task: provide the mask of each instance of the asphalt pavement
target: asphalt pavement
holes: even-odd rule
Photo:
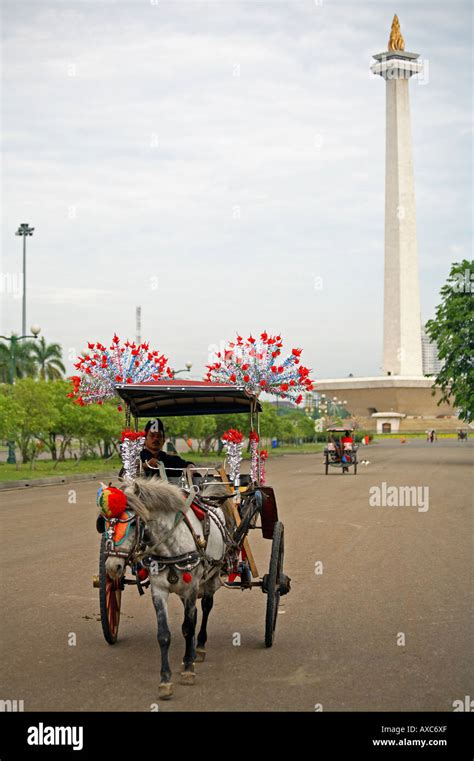
[[[454,702],[474,695],[472,672],[473,510],[473,445],[451,440],[436,443],[396,441],[359,449],[363,464],[356,476],[333,470],[325,477],[321,455],[287,455],[267,462],[268,482],[274,487],[285,532],[285,571],[292,579],[292,591],[281,600],[275,644],[267,650],[263,642],[266,597],[260,591],[218,590],[209,623],[207,662],[196,665],[196,686],[179,685],[178,672],[185,645],[181,632],[181,602],[173,596],[170,603],[171,657],[175,688],[173,700],[159,703],[159,711],[230,710],[299,711],[452,711]],[[0,700],[22,700],[26,711],[155,710],[158,703],[159,658],[154,611],[149,591],[141,598],[132,586],[124,591],[118,644],[110,647],[102,637],[97,589],[92,588],[92,577],[97,571],[100,538],[95,529],[97,483],[91,481],[0,493],[2,582],[0,636],[2,656]],[[418,503],[406,506],[374,505],[378,495],[386,502],[389,487],[417,486]],[[260,574],[266,573],[272,544],[254,532],[250,535]]]

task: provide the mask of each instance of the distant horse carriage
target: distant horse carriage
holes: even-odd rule
[[[353,468],[354,475],[357,475],[357,470],[358,460],[357,456],[358,448],[355,443],[353,434],[355,429],[349,425],[345,427],[332,427],[327,429],[327,443],[324,452],[324,456],[325,474],[328,475],[329,467],[339,468],[342,474],[349,472],[349,468]]]

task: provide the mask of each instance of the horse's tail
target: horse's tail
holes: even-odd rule
[[[146,521],[159,513],[176,513],[184,508],[185,502],[185,498],[180,489],[176,486],[160,479],[154,477],[148,479],[138,478],[125,489],[129,507],[141,518]]]

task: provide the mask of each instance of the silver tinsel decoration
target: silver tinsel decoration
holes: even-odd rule
[[[126,434],[120,447],[122,461],[125,472],[125,477],[128,479],[133,480],[137,477],[139,470],[139,457],[145,441],[145,436],[130,438]]]

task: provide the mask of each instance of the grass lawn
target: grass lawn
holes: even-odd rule
[[[309,443],[307,444],[290,446],[280,446],[275,449],[267,448],[269,457],[279,456],[283,454],[310,454],[322,451],[325,447],[325,443]],[[209,462],[222,464],[225,457],[224,450],[220,455],[216,452],[212,452],[205,454],[189,451],[183,452],[179,452],[180,456],[189,461],[197,462]],[[243,451],[243,460],[250,460],[250,454],[245,451]]]
[[[73,460],[67,460],[62,462],[58,462],[56,467],[54,467],[55,463],[51,460],[36,460],[32,470],[31,463],[21,465],[17,468],[15,464],[0,463],[0,481],[28,480],[32,479],[65,476],[113,471],[120,471],[121,463],[118,457],[113,457],[111,460],[105,461],[101,458],[83,460],[78,463]]]

